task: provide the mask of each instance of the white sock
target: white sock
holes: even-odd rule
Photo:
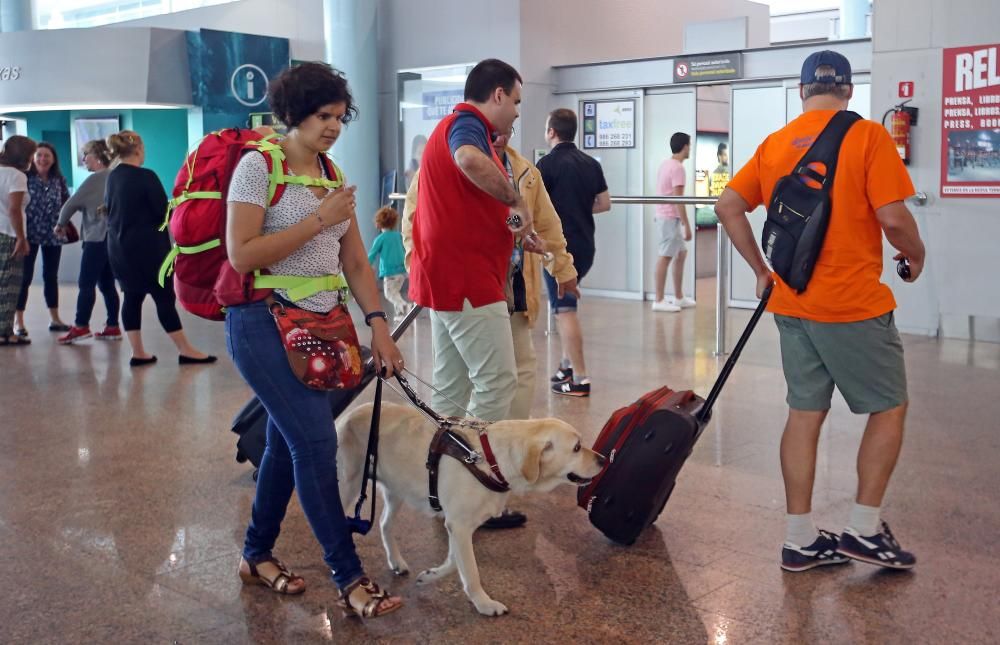
[[[847,526],[855,531],[860,535],[865,537],[875,535],[878,531],[880,515],[880,507],[875,507],[867,506],[855,503],[852,508]]]
[[[560,369],[567,370],[571,368],[571,364],[569,360],[565,358],[560,361]]]
[[[807,547],[813,543],[819,536],[818,531],[813,521],[810,512],[805,514],[786,514],[786,542],[793,544],[800,547]]]

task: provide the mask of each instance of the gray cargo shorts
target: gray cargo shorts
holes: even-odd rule
[[[830,409],[834,386],[841,392],[852,412],[859,414],[869,414],[887,411],[908,401],[902,342],[894,323],[894,314],[890,312],[880,317],[849,323],[824,323],[780,315],[774,316],[779,332],[783,371],[788,388],[787,403],[793,410],[820,411]]]

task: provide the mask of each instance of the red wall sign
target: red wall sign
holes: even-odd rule
[[[1000,44],[944,49],[943,56],[941,197],[1000,197]]]
[[[914,81],[904,81],[899,83],[898,88],[898,94],[899,98],[909,99],[913,97],[914,91]]]

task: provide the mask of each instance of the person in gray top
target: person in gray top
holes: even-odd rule
[[[70,220],[76,212],[83,212],[80,233],[83,248],[78,282],[79,290],[74,324],[67,334],[58,339],[59,344],[70,344],[93,336],[100,340],[121,340],[122,334],[118,322],[120,303],[109,259],[106,239],[107,235],[107,217],[103,206],[111,156],[106,143],[101,140],[91,140],[82,147],[85,167],[92,173],[62,207],[55,230],[56,236],[63,237]],[[95,334],[91,332],[89,325],[96,299],[95,287],[101,289],[107,312],[107,321],[104,330]]]

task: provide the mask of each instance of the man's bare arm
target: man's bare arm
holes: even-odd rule
[[[508,206],[515,207],[520,199],[510,181],[498,167],[492,159],[475,146],[471,145],[463,145],[455,151],[454,158],[457,165],[470,181],[482,190]]]
[[[609,191],[606,190],[596,196],[595,199],[592,211],[594,214],[606,212],[610,210],[612,206]]]

